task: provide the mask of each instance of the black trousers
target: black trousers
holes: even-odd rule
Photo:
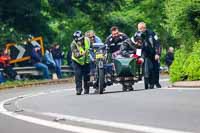
[[[151,69],[150,74],[149,83],[153,85],[159,83],[159,66],[160,66],[158,61],[153,60],[152,62],[153,66],[152,71]]]
[[[79,64],[74,61],[73,62],[73,67],[75,75],[76,91],[82,91],[82,78],[84,82],[84,90],[87,91],[89,90],[89,86],[88,82],[90,81],[90,75],[89,77],[90,69],[90,64],[82,65]]]
[[[49,67],[48,68],[51,72],[52,73],[56,73],[56,66],[55,66],[52,64],[45,64]]]
[[[8,66],[3,68],[4,70],[3,71],[6,75],[8,79],[15,80],[15,78],[17,74],[17,72],[11,67],[13,66]]]
[[[144,67],[144,79],[145,77],[148,81],[148,84],[153,85],[159,83],[159,75],[160,63],[158,61],[147,58],[145,58]]]

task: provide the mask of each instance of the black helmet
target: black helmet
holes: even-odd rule
[[[143,40],[142,34],[144,34],[142,32],[138,31],[133,35],[135,36],[131,37],[131,41],[134,43],[140,41],[142,42]]]
[[[84,37],[81,31],[76,31],[75,33],[74,31],[73,38],[75,41],[79,41],[83,39]]]
[[[142,32],[138,31],[137,31],[134,36],[134,41],[136,42],[140,40],[143,40],[144,39],[143,34]]]

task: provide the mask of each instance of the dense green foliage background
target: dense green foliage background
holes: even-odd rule
[[[131,37],[134,33],[138,22],[143,21],[147,23],[148,28],[153,29],[159,36],[164,51],[170,46],[176,47],[177,53],[176,57],[181,60],[174,63],[183,66],[182,58],[180,58],[178,54],[182,54],[181,51],[186,51],[184,57],[199,59],[200,54],[197,56],[191,56],[190,54],[199,52],[193,52],[193,44],[198,45],[199,43],[194,43],[199,40],[200,34],[200,4],[199,0],[0,0],[0,46],[4,46],[5,42],[12,41],[17,42],[26,39],[28,34],[32,34],[34,36],[44,36],[45,45],[49,45],[56,41],[60,44],[66,52],[72,39],[72,33],[76,30],[86,31],[92,29],[96,31],[97,35],[101,37],[103,41],[110,34],[109,30],[112,25],[117,25],[121,30]],[[178,68],[171,69],[171,74],[175,75],[176,79],[172,76],[173,81],[183,79],[178,77],[182,77],[192,79],[191,76],[186,76],[195,68],[188,67],[189,71],[183,70],[186,72],[184,76],[178,74],[172,71],[182,71],[178,66],[174,65],[173,66]],[[196,68],[200,68],[197,64]],[[189,64],[189,61],[185,61]],[[181,50],[177,50],[181,48]]]

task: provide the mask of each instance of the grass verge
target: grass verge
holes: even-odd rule
[[[0,85],[0,90],[5,89],[13,88],[22,87],[30,87],[38,85],[54,84],[65,83],[72,83],[74,81],[73,78],[64,78],[66,79],[52,80],[30,80],[14,81],[7,81],[1,84]]]

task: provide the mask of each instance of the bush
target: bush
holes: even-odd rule
[[[200,41],[198,42],[196,42],[193,46],[193,51],[186,60],[185,64],[184,65],[184,72],[185,72],[187,76],[187,80],[200,80]]]
[[[195,43],[192,48],[192,52],[186,52],[185,48],[182,48],[176,51],[175,54],[175,59],[172,65],[171,64],[170,73],[170,79],[172,82],[184,80],[200,80],[200,41],[199,41]]]
[[[185,49],[183,48],[180,49],[175,52],[175,59],[170,68],[170,80],[173,82],[183,80],[186,78],[186,74],[184,72],[184,68],[183,70],[184,63],[186,59],[187,55]]]

